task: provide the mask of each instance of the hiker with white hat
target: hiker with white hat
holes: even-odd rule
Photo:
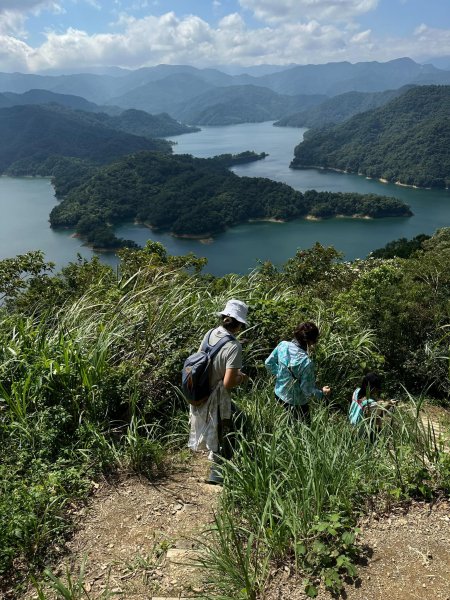
[[[225,438],[231,427],[232,408],[230,391],[248,380],[248,376],[241,371],[242,365],[242,345],[235,337],[247,323],[248,306],[242,301],[235,299],[230,299],[223,310],[218,313],[219,319],[219,325],[204,336],[200,349],[211,351],[212,357],[209,367],[209,385],[211,392],[205,402],[198,406],[190,405],[190,420],[191,428],[188,446],[195,451],[209,449],[209,456],[213,463],[207,482],[212,484],[222,482],[220,463],[221,458],[224,454]],[[214,348],[219,343],[221,347],[214,353]]]

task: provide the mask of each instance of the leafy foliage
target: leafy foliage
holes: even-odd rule
[[[54,275],[40,253],[0,262],[3,299],[0,311],[0,571],[1,585],[18,586],[28,572],[39,572],[72,528],[72,506],[84,500],[96,476],[117,469],[134,470],[154,479],[164,471],[165,451],[186,441],[187,422],[186,407],[177,393],[180,366],[213,322],[213,315],[233,296],[249,303],[251,328],[244,332],[245,369],[253,378],[253,387],[239,392],[236,399],[242,415],[235,458],[225,466],[227,484],[216,523],[217,537],[210,550],[219,581],[236,598],[243,588],[249,599],[264,587],[273,564],[288,563],[304,575],[311,595],[320,580],[336,592],[344,574],[352,574],[358,539],[354,538],[357,513],[367,499],[377,493],[389,503],[411,497],[427,498],[450,490],[450,464],[431,426],[423,425],[416,405],[403,386],[420,396],[424,389],[444,404],[449,399],[449,324],[450,234],[445,228],[423,243],[423,248],[407,259],[372,259],[343,264],[335,250],[318,246],[298,253],[280,270],[267,263],[248,276],[229,275],[219,279],[200,273],[204,262],[194,256],[171,257],[161,244],[151,242],[141,250],[122,249],[119,274],[96,260],[75,262]],[[313,406],[311,425],[295,422],[273,400],[272,386],[262,362],[279,339],[289,339],[296,322],[311,319],[318,323],[322,336],[315,352],[318,382],[332,386],[331,406]],[[404,404],[373,445],[363,436],[357,436],[344,417],[351,393],[365,371],[378,370],[385,374],[386,395],[403,399]]]
[[[371,252],[370,255],[375,258],[382,258],[386,259],[398,257],[403,258],[408,258],[415,252],[422,249],[423,242],[431,238],[429,236],[424,234],[420,234],[409,240],[402,238],[389,242],[382,248],[377,249]]]
[[[394,182],[423,187],[447,187],[450,182],[450,121],[449,117],[450,103],[450,86],[421,86],[410,90],[380,108],[360,114],[337,126],[308,132],[303,142],[296,147],[291,167],[319,166],[353,172]]]

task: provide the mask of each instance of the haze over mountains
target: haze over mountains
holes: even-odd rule
[[[397,89],[405,85],[450,84],[450,72],[431,65],[421,65],[408,58],[402,58],[383,63],[375,62],[362,62],[353,64],[345,62],[297,66],[258,76],[245,73],[231,75],[216,69],[199,69],[190,66],[176,65],[162,65],[130,71],[114,69],[105,74],[91,73],[64,75],[40,75],[16,73],[0,73],[0,92],[22,94],[32,89],[46,90],[58,94],[79,96],[92,103],[125,109],[134,108],[153,113],[167,112],[173,117],[195,124],[222,124],[279,119],[283,116],[304,110],[326,98],[349,92],[362,92],[371,93]],[[84,111],[92,109],[80,106]],[[253,106],[253,116],[249,115]]]

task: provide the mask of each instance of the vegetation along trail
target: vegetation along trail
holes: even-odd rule
[[[355,594],[376,584],[384,591],[393,572],[406,587],[406,573],[388,544],[402,537],[413,548],[432,553],[425,570],[416,569],[421,587],[432,574],[435,597],[445,597],[438,573],[444,573],[448,559],[437,532],[447,535],[445,508],[450,489],[450,455],[448,451],[450,230],[445,228],[410,247],[404,258],[378,258],[342,263],[335,248],[318,245],[296,254],[279,269],[267,261],[248,276],[230,275],[218,278],[202,273],[203,261],[193,256],[172,256],[158,243],[148,243],[143,250],[120,250],[121,273],[95,260],[71,263],[55,274],[39,252],[0,261],[0,445],[0,591],[6,599],[21,599],[26,593],[45,598],[104,598],[111,594],[154,597],[157,593],[228,599],[252,599],[327,594]],[[248,305],[250,327],[242,333],[245,371],[253,383],[238,390],[234,397],[241,416],[237,428],[233,460],[224,464],[224,484],[220,493],[201,484],[206,464],[186,456],[188,429],[186,404],[178,392],[182,361],[198,347],[198,333],[214,325],[215,315],[230,298],[242,298]],[[332,401],[314,404],[310,424],[294,421],[273,399],[273,382],[265,371],[264,360],[280,340],[289,339],[297,322],[312,319],[322,333],[315,352],[318,383],[332,386]],[[396,411],[371,443],[365,435],[356,435],[346,416],[351,394],[367,368],[382,373],[386,397],[398,399]],[[200,549],[201,570],[182,571],[177,550]],[[394,557],[399,570],[388,570],[388,556]],[[423,419],[425,397],[431,421]],[[391,535],[377,542],[379,531]],[[84,575],[79,570],[87,553]],[[403,554],[408,562],[415,551]]]

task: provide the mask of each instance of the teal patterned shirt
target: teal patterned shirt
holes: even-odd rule
[[[319,398],[323,398],[323,392],[316,388],[314,368],[314,363],[308,355],[306,351],[302,349],[296,341],[288,342],[282,340],[266,360],[265,363],[267,370],[276,377],[275,388],[275,393],[278,398],[289,404],[296,406],[307,404],[312,396]]]

